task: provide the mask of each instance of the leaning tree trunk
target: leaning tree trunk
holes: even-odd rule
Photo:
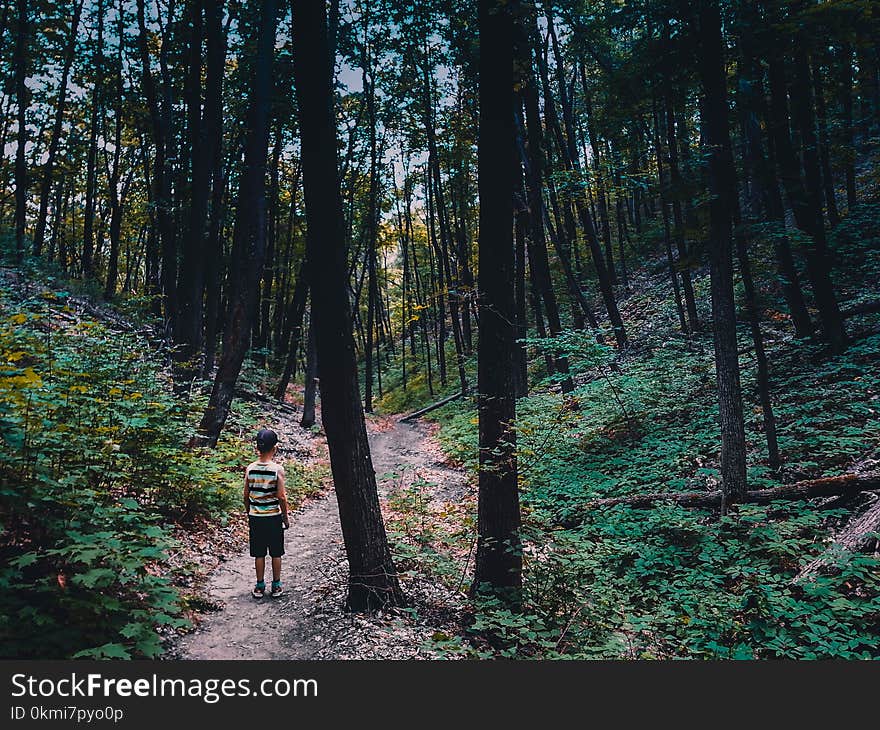
[[[705,97],[701,110],[708,156],[708,177],[710,196],[710,238],[709,247],[712,313],[721,436],[721,466],[723,493],[722,512],[727,501],[739,498],[746,492],[746,454],[739,366],[737,353],[736,322],[733,283],[733,259],[732,228],[736,199],[736,175],[733,161],[727,114],[727,95],[722,46],[721,23],[717,0],[701,0],[698,11],[699,28],[701,36],[699,70]]]
[[[266,242],[266,175],[269,133],[268,124],[271,88],[271,74],[275,35],[275,0],[266,0],[262,6],[257,34],[257,52],[251,88],[247,137],[234,226],[230,286],[229,317],[224,331],[223,348],[209,401],[198,429],[200,441],[215,446],[229,412],[236,383],[249,346],[257,308],[257,295]]]
[[[301,134],[303,186],[305,197],[307,232],[306,244],[321,392],[323,425],[326,434],[344,541],[349,564],[348,609],[359,611],[404,603],[382,520],[360,397],[349,297],[344,224],[336,158],[336,121],[333,107],[332,72],[325,4],[304,0],[293,0],[293,42],[299,53],[294,55],[293,64]]]
[[[480,44],[479,75],[478,183],[480,207],[479,244],[479,307],[478,388],[479,420],[478,537],[472,593],[487,589],[514,606],[519,605],[522,574],[515,424],[516,303],[511,282],[515,273],[515,255],[512,235],[514,183],[519,178],[515,171],[516,135],[514,119],[514,63],[515,25],[513,3],[504,3],[499,0],[480,0],[478,8]]]

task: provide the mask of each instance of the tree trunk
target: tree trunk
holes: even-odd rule
[[[292,58],[299,112],[302,148],[302,169],[307,221],[307,256],[312,286],[312,317],[314,321],[322,406],[322,420],[327,439],[349,569],[348,609],[359,611],[404,603],[382,520],[361,405],[350,311],[344,229],[336,159],[336,118],[334,113],[325,4],[306,0],[293,0],[293,44],[300,51]],[[326,63],[327,73],[314,73],[315,58]]]
[[[736,176],[732,155],[727,115],[727,96],[720,13],[717,0],[699,0],[698,19],[701,39],[699,61],[699,71],[705,98],[700,109],[708,158],[708,179],[710,196],[710,237],[709,248],[713,329],[721,434],[721,468],[723,493],[722,512],[728,501],[741,497],[746,492],[746,451],[737,346],[733,281],[731,228],[737,199]]]
[[[516,459],[515,338],[516,306],[511,282],[515,272],[514,248],[512,236],[516,143],[514,119],[514,79],[515,3],[503,3],[498,0],[480,0],[478,8],[480,45],[479,78],[478,182],[480,206],[479,245],[479,323],[478,364],[479,454],[478,537],[472,593],[479,593],[487,589],[514,607],[519,605],[522,580],[522,562],[520,546],[520,517]]]
[[[844,147],[845,181],[848,211],[851,211],[857,202],[855,179],[855,158],[856,154],[853,133],[853,109],[852,86],[853,81],[852,60],[853,53],[850,43],[844,43],[840,52],[839,98],[842,116],[841,125],[842,142]]]

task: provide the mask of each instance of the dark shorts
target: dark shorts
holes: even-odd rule
[[[281,515],[260,517],[249,516],[249,535],[250,555],[256,558],[265,556],[267,551],[272,558],[284,556],[284,534]]]

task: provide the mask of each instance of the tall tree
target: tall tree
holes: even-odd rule
[[[710,196],[710,231],[709,252],[714,346],[721,434],[721,469],[724,500],[722,507],[723,512],[727,502],[743,496],[746,490],[746,451],[736,331],[736,316],[733,285],[733,248],[732,229],[737,197],[736,177],[729,132],[725,65],[720,14],[717,0],[700,0],[697,12],[700,37],[698,65],[704,96],[701,106],[701,115],[708,160],[708,180]]]
[[[326,433],[349,569],[347,607],[359,611],[404,603],[382,520],[360,397],[349,297],[344,226],[336,156],[336,118],[333,107],[332,68],[325,3],[308,0],[293,0],[293,42],[298,51],[294,56],[293,65],[301,134],[303,187],[305,198],[307,233],[306,240],[316,348],[322,407],[322,422]]]
[[[480,205],[478,287],[479,324],[478,363],[479,451],[478,539],[472,591],[476,593],[488,588],[516,606],[522,581],[522,562],[519,531],[521,522],[518,489],[515,428],[516,408],[516,302],[512,282],[515,272],[515,254],[513,238],[514,184],[519,178],[514,166],[517,157],[514,115],[514,56],[517,2],[480,0],[478,8],[479,41],[479,96],[478,189]]]

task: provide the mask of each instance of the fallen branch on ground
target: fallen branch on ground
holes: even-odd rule
[[[876,532],[880,529],[880,500],[878,500],[867,511],[851,519],[837,535],[829,547],[819,556],[802,568],[791,583],[796,583],[806,579],[814,578],[817,573],[828,567],[842,551],[853,553],[860,551],[868,545]]]
[[[865,491],[880,489],[880,472],[862,475],[852,474],[803,481],[768,489],[748,491],[743,498],[737,501],[741,503],[766,504],[776,500],[797,500],[831,496],[852,495]],[[684,507],[707,508],[715,508],[721,505],[722,494],[721,489],[703,492],[666,492],[597,499],[587,502],[583,507],[579,516],[571,517],[559,523],[565,527],[575,526],[582,520],[585,513],[598,508],[624,505],[640,508],[652,507],[658,503],[673,503]]]
[[[458,399],[462,397],[463,393],[458,392],[417,411],[399,419],[399,422],[407,422],[413,420],[434,410],[450,402]]]

